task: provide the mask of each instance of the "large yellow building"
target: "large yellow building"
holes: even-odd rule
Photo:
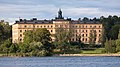
[[[89,22],[85,23],[79,20],[71,20],[70,18],[66,19],[65,20],[62,16],[62,12],[60,9],[58,12],[58,17],[54,18],[56,19],[50,20],[37,20],[36,18],[30,19],[32,20],[21,19],[12,25],[12,42],[15,43],[23,42],[24,35],[22,34],[26,31],[29,30],[33,30],[37,28],[47,28],[51,34],[55,34],[56,33],[56,29],[60,27],[64,28],[65,29],[71,29],[73,30],[73,34],[75,34],[71,37],[71,41],[78,41],[77,37],[78,39],[79,35],[80,37],[79,41],[80,40],[84,43],[89,43],[90,41],[90,33],[94,33],[92,31],[94,30],[96,33],[95,43],[97,44],[101,44],[102,31],[103,27],[101,23],[97,23]],[[53,36],[52,38],[53,42],[55,39]]]

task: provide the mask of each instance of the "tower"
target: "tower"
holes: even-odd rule
[[[58,19],[63,19],[62,14],[61,8],[60,10],[59,8],[58,15]]]

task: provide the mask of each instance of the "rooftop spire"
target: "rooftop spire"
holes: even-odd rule
[[[61,8],[60,10],[59,8],[58,15],[58,19],[63,19],[62,14]]]

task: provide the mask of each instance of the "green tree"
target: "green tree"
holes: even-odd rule
[[[33,35],[34,37],[33,32],[33,30],[26,30],[28,31],[24,32],[24,36],[25,34],[24,39],[24,43],[31,43],[33,40]]]
[[[32,55],[37,56],[45,56],[49,53],[48,52],[45,48],[44,50],[45,45],[44,45],[40,42],[33,42],[31,43],[30,44],[30,49],[32,49],[31,52]]]
[[[58,50],[59,48],[62,52],[63,51],[67,48],[70,43],[69,43],[72,36],[73,36],[72,31],[71,29],[67,30],[68,29],[58,28],[57,27],[55,37],[55,41],[58,43],[56,43]]]
[[[120,31],[119,29],[118,39],[116,41],[117,46],[116,47],[117,52],[120,52]]]
[[[96,35],[96,30],[92,29],[90,33],[89,39],[89,43],[90,47],[94,47],[96,43],[96,39],[97,33]]]
[[[11,45],[12,44],[10,39],[5,40],[4,42],[0,47],[1,52],[3,52],[8,53],[9,51],[9,49]]]
[[[52,44],[50,43],[51,41],[50,32],[45,28],[39,28],[37,29],[36,29],[32,31],[27,31],[24,33],[25,37],[24,36],[25,40],[24,38],[24,44],[23,44],[20,46],[21,52],[25,53],[30,52],[34,55],[39,56],[46,55],[44,56],[49,55],[53,54],[52,53]],[[43,53],[45,50],[46,53],[45,54]]]
[[[19,43],[19,51],[22,53],[27,53],[29,51],[28,47],[29,49],[29,44],[25,43]]]
[[[107,39],[105,43],[105,48],[107,53],[115,53],[116,51],[116,44],[115,40],[111,40],[110,38],[109,42]]]
[[[81,20],[84,22],[88,22],[89,20],[89,18],[85,17]]]
[[[115,25],[113,26],[112,27],[112,28],[110,32],[111,34],[111,39],[115,40],[118,39],[119,29],[120,29],[120,25]]]
[[[39,28],[35,30],[34,29],[33,35],[33,39],[35,42],[39,42],[44,43],[50,41],[51,39],[50,35],[51,35],[49,31],[50,30],[48,30],[45,28]]]
[[[10,53],[14,53],[18,52],[19,49],[18,44],[12,44],[9,49]]]
[[[10,39],[11,39],[12,33],[12,29],[8,22],[2,22],[4,21],[0,22],[0,44],[2,44],[5,40]]]
[[[50,34],[51,35],[49,31],[45,28],[40,28],[33,30],[29,30],[24,33],[25,37],[24,35],[24,43],[30,43],[34,41],[36,42],[40,42],[44,43],[51,40]]]

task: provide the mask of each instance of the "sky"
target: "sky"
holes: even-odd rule
[[[57,15],[58,10],[61,9],[63,11],[63,15],[65,18],[69,18],[76,19],[86,17],[91,18],[103,16],[107,17],[107,16],[111,15],[115,15],[120,16],[120,0],[0,0],[0,20],[4,20],[10,22],[10,24],[12,24],[17,20],[19,20],[19,18],[24,19],[28,19],[28,20],[33,18],[42,19],[54,19]]]

